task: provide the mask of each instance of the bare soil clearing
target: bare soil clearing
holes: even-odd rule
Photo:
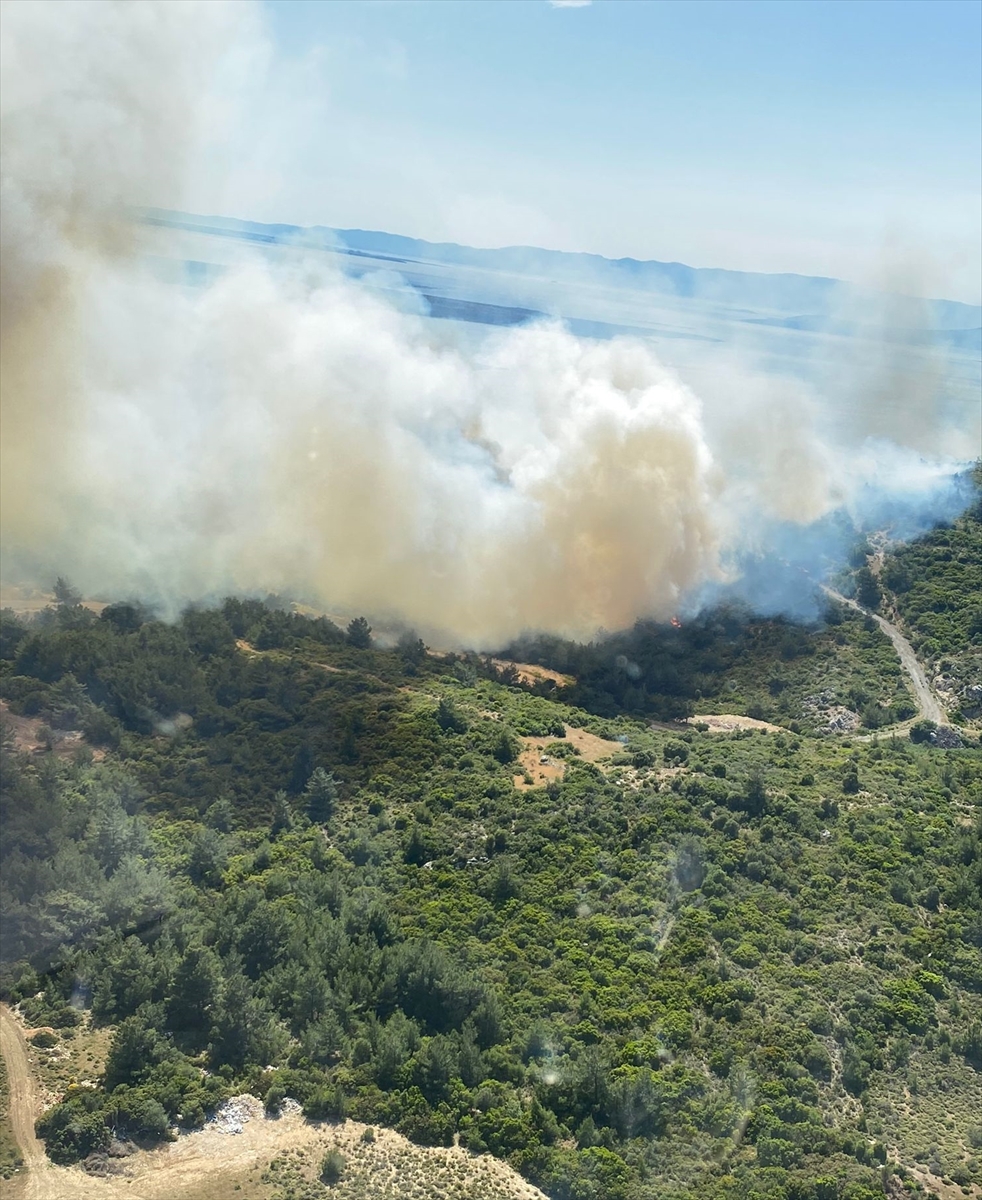
[[[552,780],[561,779],[565,772],[565,760],[546,755],[545,748],[557,741],[570,746],[579,752],[577,757],[586,762],[600,763],[608,759],[615,753],[624,750],[621,743],[601,738],[584,730],[565,724],[566,737],[562,740],[555,736],[525,737],[521,739],[524,748],[519,755],[518,761],[524,773],[514,775],[515,787],[520,790],[544,786]],[[532,780],[531,784],[526,781],[526,773]]]
[[[340,1149],[348,1163],[344,1179],[330,1194],[340,1200],[357,1194],[370,1200],[387,1200],[409,1194],[408,1184],[423,1181],[432,1200],[546,1200],[542,1193],[523,1180],[505,1164],[488,1156],[475,1157],[461,1148],[433,1149],[416,1146],[392,1130],[376,1129],[371,1143],[361,1141],[366,1126],[350,1121],[337,1125],[307,1122],[295,1105],[278,1117],[268,1118],[256,1097],[244,1096],[234,1099],[235,1120],[217,1120],[158,1149],[111,1161],[117,1170],[110,1177],[95,1177],[76,1167],[61,1167],[49,1162],[33,1126],[43,1107],[42,1094],[32,1070],[25,1035],[13,1012],[0,1005],[0,1044],[8,1075],[11,1125],[25,1163],[23,1171],[0,1187],[3,1200],[263,1200],[271,1195],[277,1179],[267,1171],[273,1160],[284,1156],[311,1179],[325,1151]]]
[[[54,596],[37,588],[20,585],[10,584],[5,582],[0,585],[0,607],[10,609],[16,613],[26,614],[38,612],[54,603]]]
[[[787,731],[781,727],[768,722],[736,714],[717,714],[713,715],[697,715],[687,719],[684,724],[691,727],[701,724],[708,725],[708,732],[715,733],[730,732],[740,729],[760,729],[768,732],[781,733]]]
[[[546,786],[549,782],[563,779],[565,771],[565,764],[563,760],[553,759],[543,754],[540,748],[533,747],[522,751],[519,755],[518,762],[523,772],[513,775],[514,786],[519,790],[527,790],[531,788]]]
[[[53,593],[43,591],[37,588],[4,583],[0,587],[0,607],[10,609],[16,613],[26,615],[35,614],[49,607],[54,607],[57,603]],[[86,608],[98,615],[107,606],[107,602],[84,598],[81,603]]]
[[[519,682],[530,686],[543,680],[550,680],[559,687],[572,686],[575,682],[575,678],[538,665],[495,658],[491,661],[500,671],[510,667],[515,669]]]
[[[40,718],[17,715],[10,710],[7,701],[0,699],[0,720],[13,734],[15,748],[24,753],[33,754],[45,752],[50,748],[55,755],[62,758],[70,758],[80,749],[88,745],[80,730],[50,730]],[[104,750],[90,747],[93,759],[99,761],[106,755]]]
[[[6,700],[0,699],[0,720],[12,733],[16,749],[21,752],[32,753],[39,751],[44,747],[40,736],[43,723],[39,718],[31,718],[14,714],[10,709]]]

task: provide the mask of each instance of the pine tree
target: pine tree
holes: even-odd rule
[[[311,821],[317,824],[323,824],[329,820],[333,812],[338,796],[337,784],[332,774],[318,766],[313,772],[304,791],[306,811]]]
[[[290,830],[293,826],[294,817],[292,808],[285,792],[281,790],[275,794],[273,816],[271,831],[273,837]]]
[[[347,628],[347,640],[353,646],[360,649],[369,649],[372,645],[371,628],[367,620],[363,617],[357,617],[350,622]]]

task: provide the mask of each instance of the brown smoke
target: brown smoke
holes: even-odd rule
[[[205,95],[219,49],[237,17],[229,4],[148,4],[106,0],[42,4],[15,2],[4,5],[0,57],[0,139],[2,224],[0,228],[0,336],[2,340],[2,453],[0,479],[5,549],[29,546],[38,552],[68,532],[75,479],[77,442],[84,432],[89,401],[78,366],[93,332],[89,326],[91,289],[111,272],[125,270],[135,248],[134,226],[123,218],[123,206],[166,195],[176,202],[193,147],[196,109]],[[102,330],[101,353],[114,354],[113,330]]]
[[[583,344],[554,326],[513,333],[488,351],[485,361],[431,344],[422,321],[400,315],[338,277],[312,278],[305,263],[275,273],[263,262],[246,263],[198,292],[162,283],[144,266],[126,205],[177,202],[196,149],[197,125],[229,42],[255,35],[240,6],[146,3],[10,4],[5,12],[3,108],[3,539],[15,558],[66,571],[89,591],[139,590],[174,602],[229,589],[284,590],[347,609],[389,614],[475,642],[488,642],[532,626],[583,634],[675,607],[679,593],[715,570],[711,468],[695,400],[639,346]]]
[[[196,289],[162,281],[131,212],[138,205],[181,206],[187,181],[222,168],[223,130],[235,121],[243,86],[270,56],[257,7],[244,2],[74,0],[73,4],[7,0],[2,31],[2,457],[0,521],[6,568],[47,579],[64,572],[91,595],[140,594],[169,607],[230,591],[291,593],[330,608],[400,619],[474,645],[490,645],[529,628],[583,636],[677,610],[680,596],[719,576],[721,545],[738,541],[743,513],[808,521],[839,502],[830,457],[801,422],[801,406],[774,398],[744,405],[727,439],[756,469],[728,482],[712,459],[697,398],[636,341],[582,341],[550,324],[495,335],[475,353],[297,252],[277,264],[246,255],[222,276]]]

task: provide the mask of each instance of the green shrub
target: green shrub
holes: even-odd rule
[[[71,1164],[109,1146],[110,1136],[101,1108],[102,1097],[95,1093],[76,1089],[69,1092],[64,1100],[45,1112],[36,1123],[37,1136],[44,1141],[47,1154],[55,1162],[61,1165]]]
[[[343,1155],[336,1148],[327,1152],[321,1161],[319,1174],[321,1181],[330,1186],[334,1186],[343,1178],[347,1164]]]
[[[264,1108],[267,1114],[274,1116],[279,1114],[286,1096],[286,1089],[280,1084],[274,1084],[269,1087],[266,1093],[264,1100]]]
[[[689,754],[689,748],[685,743],[677,741],[668,741],[663,748],[663,757],[666,762],[675,765],[682,765],[688,762]]]

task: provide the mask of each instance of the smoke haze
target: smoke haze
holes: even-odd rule
[[[168,607],[227,592],[283,592],[340,611],[397,619],[474,646],[491,646],[530,628],[586,638],[644,616],[667,617],[690,598],[733,579],[740,554],[774,551],[773,531],[862,506],[861,479],[874,478],[878,496],[917,492],[929,513],[952,468],[923,465],[902,446],[866,438],[883,432],[857,416],[853,442],[835,439],[815,402],[734,363],[725,398],[707,417],[697,396],[640,341],[578,339],[554,321],[460,342],[298,249],[275,262],[243,250],[231,268],[199,288],[162,282],[141,243],[147,232],[125,214],[134,204],[180,205],[196,172],[215,172],[223,140],[254,107],[269,56],[258,9],[246,3],[6,3],[3,29],[2,532],[8,571],[46,581],[61,571],[91,595],[141,595]]]

